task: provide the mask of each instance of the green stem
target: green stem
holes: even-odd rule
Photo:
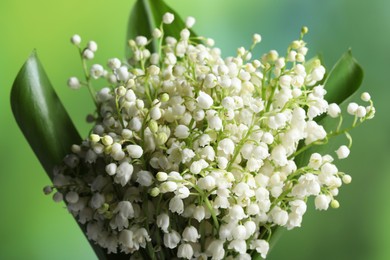
[[[86,60],[83,58],[83,54],[81,48],[79,48],[79,51],[80,57],[82,61],[82,65],[85,77],[88,90],[93,100],[96,107],[97,109],[98,107],[98,105],[96,97],[96,93],[91,83],[91,79],[90,75],[88,71]]]

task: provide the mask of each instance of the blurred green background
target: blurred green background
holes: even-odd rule
[[[289,42],[297,37],[301,26],[307,25],[311,31],[306,38],[311,56],[322,52],[328,69],[351,46],[353,53],[365,70],[365,77],[362,90],[369,91],[376,103],[377,117],[352,133],[355,141],[350,158],[339,167],[353,176],[353,183],[343,188],[339,197],[341,209],[324,212],[309,211],[305,216],[302,228],[285,233],[268,259],[308,260],[313,259],[390,259],[390,170],[389,105],[390,45],[390,1],[384,0],[363,1],[359,0],[298,1],[284,0],[273,1],[255,0],[236,1],[216,0],[169,0],[169,4],[185,17],[191,15],[197,18],[195,29],[199,34],[214,38],[225,56],[234,54],[237,47],[249,46],[252,34],[258,31],[263,37],[263,41],[257,49],[257,55],[273,48],[283,53]],[[67,78],[74,75],[81,76],[81,67],[76,50],[69,43],[70,36],[77,32],[85,41],[96,40],[100,46],[95,61],[103,63],[110,57],[123,57],[127,19],[133,0],[86,0],[50,1],[46,0],[20,1],[1,0],[0,7],[0,161],[0,259],[37,259],[41,260],[62,259],[96,259],[93,253],[72,217],[67,214],[62,204],[54,204],[50,197],[43,196],[42,187],[50,182],[14,121],[10,110],[9,95],[13,80],[24,61],[35,47],[55,88],[82,135],[86,135],[90,127],[84,120],[86,114],[94,108],[85,89],[75,92],[66,87]]]

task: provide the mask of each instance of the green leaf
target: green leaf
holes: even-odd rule
[[[161,24],[163,15],[167,12],[174,14],[175,18],[172,24],[166,25],[164,24],[163,28],[164,32],[164,36],[171,36],[179,39],[181,30],[185,28],[185,23],[175,11],[171,8],[162,0],[137,0],[129,17],[127,35],[127,40],[133,39],[137,36],[144,36],[148,38],[148,39],[152,38],[152,33],[155,28],[159,28]],[[148,46],[149,49],[152,53],[158,51],[158,40],[154,39]],[[128,58],[131,56],[132,52],[128,45],[126,45],[126,55]],[[192,30],[191,32],[191,36],[196,36]]]
[[[14,116],[21,130],[49,177],[53,179],[53,169],[56,165],[60,164],[65,156],[70,153],[71,144],[76,144],[81,142],[81,138],[53,88],[34,50],[19,72],[13,84],[11,92],[11,105]],[[114,255],[107,255],[106,250],[91,242],[90,244],[99,259],[129,259],[122,254]],[[77,222],[85,235],[86,230],[85,226]]]
[[[324,86],[327,92],[326,99],[330,105],[330,103],[335,103],[340,104],[354,93],[355,93],[361,84],[363,79],[363,70],[352,55],[351,50],[348,50],[338,61],[334,66],[328,76],[326,80]]]
[[[36,53],[34,50],[19,72],[14,82],[11,92],[11,104],[13,113],[16,120],[25,137],[51,179],[53,176],[53,170],[54,166],[60,164],[66,154],[70,153],[71,144],[81,143],[81,138],[51,85],[48,78],[39,61]]]

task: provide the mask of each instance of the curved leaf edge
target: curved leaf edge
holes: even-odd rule
[[[10,96],[11,108],[15,119],[31,148],[35,153],[50,179],[53,180],[53,168],[57,165],[61,163],[63,158],[70,152],[70,148],[72,144],[81,142],[81,138],[51,84],[38,57],[36,49],[34,49],[18,73],[12,87]],[[98,258],[104,260],[108,259],[115,260],[122,260],[129,258],[122,254],[108,255],[106,250],[87,239]],[[86,226],[80,223],[75,219],[80,228],[86,237]]]

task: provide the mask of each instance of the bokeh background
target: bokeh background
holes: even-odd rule
[[[257,0],[234,1],[218,0],[185,0],[177,1],[166,1],[184,17],[190,15],[197,17],[196,31],[206,36],[213,37],[225,56],[234,54],[237,47],[250,45],[252,33],[259,32],[264,40],[257,50],[257,55],[273,48],[284,54],[286,46],[297,37],[301,26],[307,25],[311,31],[306,37],[311,56],[321,52],[325,58],[325,63],[329,69],[342,53],[351,47],[354,55],[365,69],[365,77],[362,90],[370,91],[377,107],[377,117],[352,133],[355,140],[350,158],[339,167],[353,176],[353,183],[343,188],[339,197],[341,209],[324,212],[309,210],[304,218],[303,227],[284,234],[268,259],[308,260],[313,259],[379,259],[390,259],[390,118],[389,114],[390,36],[390,1],[384,0],[363,1],[359,0],[298,1],[284,0],[273,1]],[[46,0],[22,1],[0,0],[0,259],[62,260],[69,259],[97,259],[71,216],[67,214],[62,204],[54,204],[50,197],[43,196],[42,187],[50,182],[13,119],[9,102],[10,88],[19,69],[32,50],[36,48],[43,64],[55,88],[82,135],[86,135],[90,127],[83,118],[94,108],[85,89],[75,92],[66,87],[67,78],[74,75],[81,76],[81,66],[75,48],[69,44],[69,37],[77,32],[86,41],[94,38],[100,46],[95,61],[103,63],[110,57],[123,57],[127,19],[134,0],[84,0],[52,1]]]

